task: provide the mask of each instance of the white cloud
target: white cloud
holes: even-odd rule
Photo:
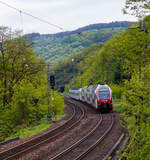
[[[99,23],[123,20],[137,20],[133,17],[129,16],[124,16],[120,10],[124,7],[125,1],[119,0],[64,0],[20,0],[1,0],[4,2],[17,8],[33,15],[41,18],[54,24],[67,28],[67,30],[72,30],[82,26],[89,25],[87,24]],[[34,31],[44,33],[48,33],[58,32],[62,31],[60,30],[59,29],[44,23],[25,15],[23,15],[23,24],[24,32],[32,32]],[[1,17],[0,25],[12,26],[14,28],[21,28],[21,18],[19,12],[7,7],[4,5],[0,3],[0,14],[2,18]]]

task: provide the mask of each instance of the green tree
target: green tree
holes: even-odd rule
[[[1,34],[1,49],[0,62],[1,60],[0,67],[0,72],[2,88],[1,88],[3,95],[3,105],[4,109],[7,103],[8,105],[14,93],[13,88],[13,87],[21,82],[25,77],[30,81],[32,81],[32,75],[36,74],[37,73],[45,67],[45,63],[40,59],[36,58],[34,55],[34,53],[31,48],[31,44],[29,44],[26,40],[21,37],[17,37],[17,33],[13,33],[14,37],[13,38],[9,28],[3,27],[0,32]]]
[[[7,27],[0,27],[0,37],[1,41],[0,56],[0,95],[0,112],[1,116],[0,117],[1,129],[9,133],[18,125],[25,124],[30,124],[35,120],[36,116],[35,114],[37,111],[34,106],[33,98],[41,98],[39,105],[43,103],[44,111],[44,115],[47,111],[47,103],[43,102],[47,100],[47,85],[46,78],[44,70],[45,70],[45,63],[42,59],[35,57],[32,48],[31,44],[26,41],[23,37],[18,36],[19,32],[13,32]],[[43,115],[42,108],[43,107],[39,107],[38,114],[39,118]]]
[[[143,18],[146,14],[147,13],[149,13],[150,9],[150,1],[148,0],[126,0],[125,7],[123,10],[123,11],[125,14],[129,14],[134,15],[139,18]]]
[[[150,91],[149,93],[150,85],[149,81],[150,77],[150,67],[148,64],[146,67],[142,67],[141,77],[139,80],[139,76],[138,73],[134,72],[130,81],[131,82],[126,81],[125,85],[126,93],[125,91],[126,99],[126,104],[123,104],[125,108],[124,113],[123,113],[127,123],[130,135],[130,139],[132,142],[125,157],[130,160],[135,160],[139,159],[141,160],[145,160],[149,159],[150,156],[149,151],[150,146],[149,142],[150,136],[149,132],[150,130],[150,121],[149,117],[150,111],[149,104],[150,106],[150,97],[149,99]]]

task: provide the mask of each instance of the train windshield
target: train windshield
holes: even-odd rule
[[[110,93],[107,89],[107,91],[99,91],[98,94],[98,98],[101,99],[106,99],[110,98]]]

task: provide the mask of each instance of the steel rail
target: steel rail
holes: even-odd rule
[[[98,146],[106,136],[111,130],[113,128],[114,122],[114,118],[112,114],[111,117],[112,121],[111,119],[111,125],[109,127],[101,137],[91,146],[84,152],[76,158],[73,160],[81,160],[82,159],[95,148],[97,147],[95,146]]]
[[[49,134],[50,134],[58,129],[59,129],[64,126],[68,123],[74,119],[77,111],[75,111],[76,106],[72,105],[70,106],[74,106],[73,109],[73,113],[71,117],[62,125],[57,127],[50,131],[45,133],[45,134],[39,136],[23,143],[18,145],[14,147],[11,147],[10,149],[2,151],[1,153],[0,151],[0,160],[10,160],[15,158],[23,154],[24,153],[32,150],[40,145],[41,145],[59,136],[63,134],[67,131],[74,127],[76,125],[81,121],[85,114],[84,110],[83,108],[79,108],[81,109],[81,113],[82,113],[80,117],[80,118],[68,127],[64,129],[60,132],[59,132],[56,134],[50,137],[48,137],[44,140],[40,141],[42,142],[36,143],[35,142],[37,140],[39,139],[37,138],[41,138]],[[21,147],[24,147],[24,149],[21,149],[21,151],[15,151]],[[29,145],[33,142],[36,144],[31,145]],[[6,155],[8,154],[10,155],[6,157],[5,155]],[[18,152],[14,154],[13,152]],[[27,145],[28,145],[30,146],[25,147]]]
[[[125,138],[125,133],[122,133],[121,135],[114,145],[108,153],[103,159],[103,160],[107,160],[111,155],[112,157],[112,155],[116,150],[118,146],[122,143],[124,136]]]
[[[57,160],[61,158],[61,156],[62,156],[72,150],[83,142],[88,139],[88,137],[92,135],[100,125],[101,124],[103,119],[100,113],[100,120],[97,124],[88,134],[78,141],[76,142],[68,148],[65,150],[61,152],[54,157],[49,159],[50,160]]]

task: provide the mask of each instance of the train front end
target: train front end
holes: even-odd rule
[[[97,104],[97,108],[100,110],[106,110],[111,111],[113,109],[113,105],[112,92],[111,88],[107,85],[98,85],[98,86],[96,90]]]

